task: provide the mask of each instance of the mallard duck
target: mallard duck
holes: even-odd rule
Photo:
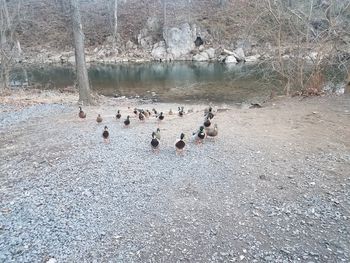
[[[116,115],[116,119],[120,119],[121,117],[121,115],[120,110],[118,110]]]
[[[144,121],[145,120],[145,116],[141,113],[143,112],[139,112],[139,115],[138,116],[140,121]]]
[[[177,154],[183,151],[186,145],[184,141],[185,134],[183,133],[182,132],[180,136],[180,140],[179,140],[175,143],[175,147],[176,151]]]
[[[200,126],[199,130],[195,133],[195,141],[197,144],[202,143],[205,138],[206,135],[204,130],[204,126]]]
[[[152,114],[149,110],[148,110],[145,111],[147,112],[150,117]]]
[[[158,127],[155,133],[156,135],[156,137],[159,141],[161,138],[160,130]]]
[[[216,137],[218,134],[218,128],[217,123],[216,125],[215,123],[213,128],[210,128],[206,129],[206,135],[209,137]]]
[[[154,131],[152,134],[151,146],[153,150],[159,150],[159,144],[160,144],[158,139],[156,138],[156,134]]]
[[[106,127],[105,125],[104,130],[102,134],[103,139],[104,137],[104,142],[108,142],[109,140],[109,133],[107,125]]]
[[[142,110],[142,114],[147,118],[149,118],[149,113],[146,111]]]
[[[160,116],[159,114],[158,119],[160,121],[164,120],[164,117],[163,112],[160,112]]]
[[[137,108],[134,108],[133,113],[137,116],[138,115],[138,111]]]
[[[97,123],[100,123],[104,120],[103,119],[99,113],[96,119]]]
[[[155,115],[157,115],[157,111],[154,107],[152,110],[153,111]]]
[[[184,113],[183,109],[185,108],[183,107],[178,107],[178,115],[181,117],[183,117]]]
[[[126,128],[127,127],[130,125],[130,116],[126,116],[128,117],[124,120],[124,124]]]
[[[82,107],[79,107],[79,117],[83,119],[86,118],[86,114],[82,109]]]
[[[173,115],[173,113],[172,109],[170,109],[168,114],[171,115]]]
[[[210,106],[207,111],[206,109],[205,112],[204,116],[209,119],[213,119],[214,118],[214,114],[212,112],[212,107]]]
[[[209,119],[210,118],[206,118],[203,124],[205,128],[206,126],[206,128],[210,127],[211,123]]]

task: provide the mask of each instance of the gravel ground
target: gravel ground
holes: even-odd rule
[[[350,96],[317,98],[304,100],[282,100],[261,109],[232,109],[218,113],[214,119],[220,130],[217,140],[208,140],[201,146],[189,143],[184,156],[176,156],[173,144],[182,131],[188,136],[201,123],[204,106],[194,105],[194,113],[179,117],[166,115],[164,122],[159,124],[152,117],[143,124],[133,118],[129,129],[113,118],[117,108],[112,102],[100,107],[86,107],[87,119],[82,121],[77,118],[77,107],[53,104],[35,105],[16,111],[5,105],[0,106],[0,192],[0,262],[303,262],[350,262]],[[151,132],[159,126],[162,134],[160,154],[152,153],[150,146]],[[104,143],[101,136],[104,124],[108,126],[111,136],[109,145]],[[166,111],[175,104],[137,105]],[[120,107],[124,116],[136,105],[125,101]],[[94,121],[99,112],[105,120],[99,125]]]

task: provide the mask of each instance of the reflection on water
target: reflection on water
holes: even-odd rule
[[[143,98],[153,99],[158,101],[171,102],[187,100],[191,101],[195,100],[221,102],[225,101],[229,102],[242,102],[257,97],[265,97],[270,93],[271,85],[263,85],[261,80],[262,76],[262,70],[258,66],[248,65],[227,65],[219,63],[201,63],[176,62],[172,63],[152,63],[134,64],[126,63],[114,65],[92,65],[89,70],[89,77],[93,89],[99,93],[108,96],[121,96],[132,97],[139,96]],[[74,69],[70,67],[33,67],[26,70],[20,69],[16,70],[13,75],[13,83],[23,83],[28,79],[29,83],[39,84],[46,88],[61,88],[69,85],[73,85],[74,79]]]

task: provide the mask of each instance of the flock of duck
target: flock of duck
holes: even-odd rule
[[[201,144],[205,138],[209,137],[213,138],[218,135],[218,128],[217,124],[212,125],[212,120],[215,115],[214,115],[212,107],[209,107],[204,110],[204,121],[202,126],[200,126],[198,130],[192,134],[193,141],[197,144]],[[156,109],[153,108],[152,111],[134,108],[133,113],[137,118],[138,116],[139,121],[143,122],[151,116],[154,115],[160,123],[165,120],[165,116],[163,112],[158,113]],[[161,137],[159,127],[156,131],[152,132],[150,145],[153,151],[159,151]],[[175,149],[177,154],[183,153],[186,146],[185,140],[185,134],[181,133],[179,138],[175,144]],[[107,125],[105,126],[102,134],[105,144],[109,142],[109,136],[110,136]],[[177,115],[182,118],[185,114],[184,107],[178,107]],[[86,118],[86,113],[82,109],[82,107],[79,107],[79,118],[84,119]],[[128,115],[124,121],[124,127],[130,127],[130,115]],[[99,113],[96,119],[97,123],[101,123],[103,120],[102,116]],[[122,117],[120,110],[118,110],[115,117],[119,121]],[[174,115],[174,112],[170,109],[167,115]],[[186,113],[192,112],[194,110],[190,110]]]

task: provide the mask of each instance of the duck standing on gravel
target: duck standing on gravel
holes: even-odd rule
[[[203,143],[203,139],[204,140],[206,135],[204,131],[204,126],[200,126],[199,130],[195,133],[194,134],[195,143],[199,144]]]
[[[140,121],[144,121],[145,119],[145,117],[142,112],[141,113],[140,111],[138,116]]]
[[[148,113],[146,109],[146,111],[142,110],[142,114],[148,119],[149,117],[149,113]]]
[[[82,109],[82,107],[79,107],[79,117],[83,119],[86,118],[86,114]]]
[[[99,113],[96,119],[97,123],[100,123],[104,120],[103,119]]]
[[[154,107],[152,110],[155,115],[157,115],[158,114],[156,109]]]
[[[211,124],[211,123],[208,117],[207,117],[204,122],[203,124],[205,128],[209,128]]]
[[[164,120],[164,117],[163,112],[160,112],[159,116],[158,117],[159,122],[160,121]]]
[[[129,127],[130,123],[130,116],[126,116],[128,117],[124,120],[124,123],[125,127]]]
[[[178,140],[175,144],[176,154],[182,153],[186,145],[184,141],[185,134],[183,133],[182,132],[180,136],[180,140]]]
[[[216,125],[215,123],[213,128],[206,128],[206,133],[207,137],[213,138],[217,136],[218,134],[218,128],[217,123]]]
[[[116,119],[120,119],[121,117],[121,115],[120,110],[118,110],[116,115]]]
[[[181,117],[183,117],[184,113],[184,107],[178,107],[178,115]]]
[[[102,134],[103,139],[104,137],[104,141],[105,143],[109,142],[109,133],[107,125],[106,127],[105,125],[104,130]]]
[[[159,141],[156,137],[156,133],[154,131],[152,134],[151,146],[153,151],[159,151],[159,145],[160,145]]]
[[[134,108],[133,112],[136,117],[138,115],[138,111],[137,108]]]
[[[211,106],[207,109],[205,109],[205,111],[204,116],[209,119],[213,119],[214,118],[214,114],[212,112],[212,107]]]

